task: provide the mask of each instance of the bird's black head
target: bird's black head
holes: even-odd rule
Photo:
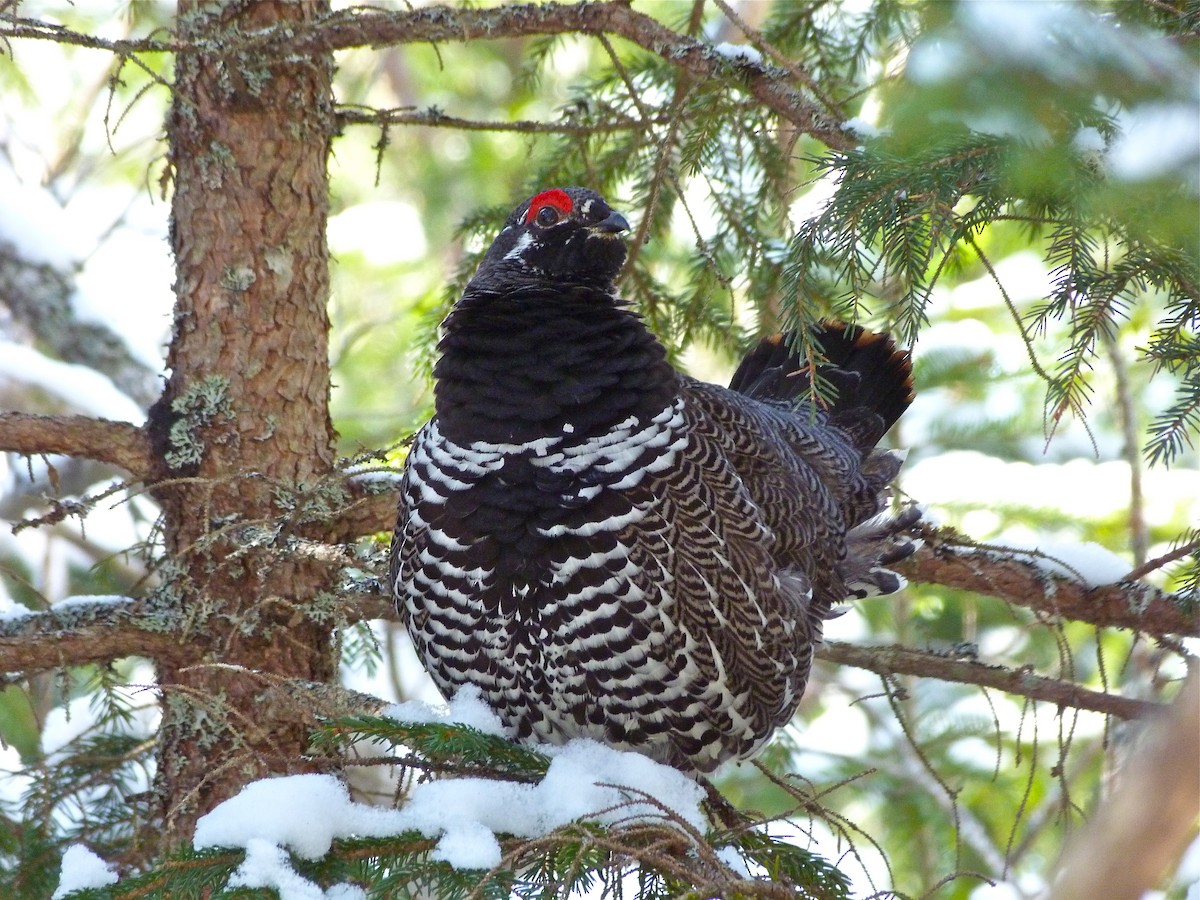
[[[613,211],[599,194],[586,188],[570,187],[545,190],[517,207],[506,220],[504,227],[487,252],[473,281],[486,283],[494,280],[512,278],[581,284],[607,289],[611,287],[626,256],[625,244],[620,235],[630,228],[623,215]]]

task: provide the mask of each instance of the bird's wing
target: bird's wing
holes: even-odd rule
[[[791,716],[807,681],[814,639],[819,639],[820,621],[809,617],[810,586],[806,573],[781,567],[773,556],[776,539],[734,461],[753,448],[753,421],[691,389],[692,381],[683,382],[682,424],[671,464],[645,478],[628,496],[643,513],[618,536],[628,546],[636,582],[659,603],[659,615],[669,622],[665,654],[675,688],[683,687],[673,731],[680,760],[706,772],[728,757],[749,755]]]
[[[701,412],[710,429],[722,435],[729,465],[739,478],[743,490],[758,510],[757,515],[773,537],[769,555],[776,570],[794,570],[807,578],[824,609],[846,597],[836,569],[846,553],[845,537],[851,526],[848,520],[848,500],[867,491],[860,467],[861,456],[837,430],[829,427],[821,415],[809,417],[808,410],[792,410],[764,404],[734,391],[693,380],[686,386],[693,406]]]

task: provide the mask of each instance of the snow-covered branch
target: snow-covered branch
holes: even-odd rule
[[[924,535],[925,546],[897,568],[912,582],[938,584],[989,596],[1059,618],[1071,619],[1105,627],[1127,628],[1156,636],[1197,634],[1198,627],[1197,611],[1180,602],[1175,596],[1143,582],[1127,581],[1094,587],[1075,577],[1054,574],[1035,564],[1029,551],[985,549],[951,529],[927,529]],[[355,499],[326,529],[326,540],[349,543],[362,535],[390,531],[394,524],[395,500],[391,492],[379,492],[379,484],[362,484],[351,478],[346,488]]]
[[[169,658],[178,651],[179,638],[174,625],[162,612],[150,609],[143,603],[129,598],[97,597],[80,598],[57,604],[47,611],[14,613],[10,611],[0,618],[0,673],[28,673],[97,662],[102,663],[130,656],[142,656],[160,659]]]
[[[734,60],[711,45],[679,33],[624,3],[586,2],[574,4],[514,5],[488,9],[454,8],[435,6],[395,11],[348,9],[302,28],[266,32],[246,40],[244,48],[257,53],[273,50],[294,54],[368,46],[377,47],[420,42],[452,42],[572,33],[617,35],[698,78],[727,77],[731,65],[748,93],[786,120],[835,149],[848,149],[856,142],[825,109],[799,91],[795,73],[744,56]]]
[[[13,452],[26,455],[57,454],[96,460],[117,466],[137,478],[144,478],[150,469],[150,448],[148,438],[142,429],[131,424],[83,416],[45,416],[21,413],[0,412],[0,452]]]
[[[839,642],[828,642],[817,648],[816,655],[831,662],[858,667],[883,675],[912,675],[993,688],[1035,700],[1052,702],[1060,706],[1099,712],[1125,719],[1140,718],[1160,710],[1160,704],[1088,689],[1072,682],[1036,675],[1026,667],[1015,669],[899,646],[865,647]]]
[[[1194,635],[1198,633],[1198,611],[1168,593],[1144,582],[1128,581],[1092,586],[1079,578],[1056,574],[1035,562],[1035,557],[1025,551],[982,547],[950,529],[927,529],[923,536],[926,543],[922,550],[896,568],[913,582],[932,583],[995,597],[1052,617],[1081,621],[1103,627],[1127,628],[1156,636],[1175,635]]]

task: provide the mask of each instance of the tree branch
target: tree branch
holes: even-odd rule
[[[180,638],[174,625],[162,612],[148,608],[144,601],[115,602],[98,598],[92,602],[81,601],[20,617],[0,620],[0,673],[28,673],[108,661],[131,656],[142,656],[162,660],[179,655]]]
[[[130,56],[135,53],[177,52],[188,45],[179,42],[154,40],[147,38],[110,40],[72,30],[64,26],[31,19],[5,16],[0,22],[0,38],[10,39],[17,38],[47,40],[58,43],[106,51],[122,56]]]
[[[1161,704],[1091,690],[1074,683],[1037,675],[1027,668],[1013,669],[964,659],[942,656],[897,645],[865,647],[838,642],[826,642],[817,648],[815,655],[830,662],[858,667],[883,675],[912,675],[993,688],[1032,699],[1052,702],[1059,706],[1099,712],[1125,719],[1141,718],[1163,709]]]
[[[28,455],[59,454],[96,460],[112,464],[128,472],[137,479],[145,478],[149,472],[151,451],[148,438],[142,429],[131,424],[84,416],[48,416],[0,411],[0,450]]]
[[[1009,556],[1000,550],[979,547],[952,530],[927,528],[924,533],[925,545],[916,555],[894,567],[913,582],[932,583],[995,597],[1038,612],[1106,627],[1126,628],[1154,635],[1195,635],[1199,632],[1197,610],[1182,603],[1174,596],[1145,583],[1128,581],[1093,588],[1078,579],[1048,573],[1015,553]]]
[[[179,640],[176,628],[161,612],[148,608],[144,601],[115,602],[97,599],[94,603],[80,602],[0,622],[0,672],[31,672],[139,655],[157,659],[177,656]],[[817,648],[816,656],[830,662],[858,667],[883,675],[905,674],[994,688],[1033,699],[1130,719],[1140,718],[1161,709],[1161,704],[1095,691],[1070,682],[1037,675],[1025,668],[1011,669],[897,646],[862,647],[840,642],[828,642]],[[348,597],[347,620],[396,619],[390,600],[379,593]]]
[[[368,46],[373,48],[419,42],[459,42],[569,33],[618,35],[698,78],[727,78],[731,68],[737,73],[745,90],[764,105],[806,133],[841,151],[852,148],[856,141],[821,106],[805,97],[791,82],[793,75],[780,67],[724,58],[710,45],[678,33],[624,3],[584,2],[575,4],[509,5],[487,9],[457,8],[430,6],[407,11],[386,11],[358,8],[342,11],[301,28],[265,30],[238,43],[237,52],[300,54]]]
[[[485,121],[466,119],[450,115],[435,107],[423,109],[408,108],[394,109],[380,109],[339,106],[336,115],[339,129],[349,125],[392,126],[417,126],[438,127],[471,131],[565,134],[582,136],[603,132],[642,129],[647,126],[644,120],[625,118],[594,122],[573,121],[569,115],[557,122],[528,120],[502,121]],[[651,120],[658,124],[660,120]]]
[[[842,128],[843,123],[797,89],[792,82],[808,80],[782,67],[740,59],[734,61],[718,53],[713,46],[679,33],[622,2],[584,2],[573,4],[515,4],[486,9],[434,6],[403,11],[351,8],[301,26],[263,29],[241,40],[228,42],[228,53],[301,56],[327,51],[433,42],[461,42],[571,33],[617,35],[698,78],[727,78],[731,69],[736,72],[746,92],[800,130],[839,150],[850,150],[857,141]],[[162,41],[147,38],[110,41],[39,21],[11,18],[0,24],[0,38],[39,39],[105,50],[133,60],[136,53],[181,53],[209,51],[180,40]]]
[[[398,490],[380,491],[377,483],[363,480],[352,474],[346,479],[344,486],[350,501],[338,510],[337,516],[306,533],[313,538],[333,543],[351,543],[367,535],[390,531],[395,527]]]

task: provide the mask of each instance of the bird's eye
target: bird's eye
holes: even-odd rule
[[[561,218],[561,212],[554,207],[549,205],[544,205],[537,212],[535,218],[536,223],[543,227],[548,227],[558,223]]]

